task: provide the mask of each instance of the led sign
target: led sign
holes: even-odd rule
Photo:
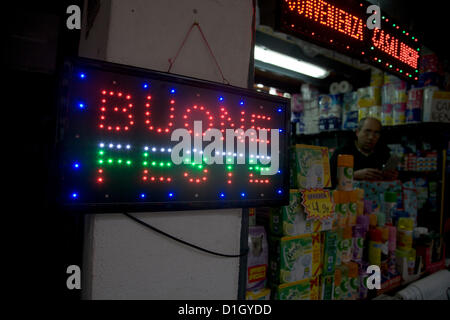
[[[418,80],[418,63],[420,55],[420,44],[417,37],[405,28],[394,22],[381,13],[381,29],[368,29],[366,22],[369,16],[365,11],[370,4],[364,1],[348,0],[280,0],[280,11],[277,28],[284,32],[301,38],[305,38],[316,43],[361,59],[378,67],[388,71],[404,79],[412,81]]]
[[[288,200],[288,181],[287,152],[289,116],[289,100],[244,89],[174,75],[84,59],[79,59],[69,62],[62,81],[60,133],[61,202],[68,207],[88,212],[118,212],[123,211],[264,206],[285,204]]]

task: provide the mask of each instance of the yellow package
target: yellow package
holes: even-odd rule
[[[330,169],[328,148],[319,146],[296,144],[294,154],[295,162],[292,168],[295,172],[297,185],[299,189],[301,188],[305,189],[314,188],[322,188],[331,187]]]
[[[247,291],[246,294],[246,300],[270,300],[270,289],[266,288],[256,291]]]
[[[381,91],[380,87],[376,86],[368,86],[370,87],[359,88],[357,91],[357,99],[358,97],[357,104],[358,104],[359,108],[365,108],[373,106],[380,106],[381,104]]]

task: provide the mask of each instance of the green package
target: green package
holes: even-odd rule
[[[269,226],[271,234],[279,236],[293,236],[302,234],[305,228],[304,217],[304,213],[301,206],[301,196],[299,191],[295,189],[291,189],[290,192],[289,204],[280,208],[270,208],[270,215]]]
[[[323,275],[322,278],[322,289],[321,300],[333,300],[334,294],[334,275]]]
[[[307,280],[303,280],[291,283],[278,286],[276,290],[276,300],[310,300],[311,289],[310,288],[311,284],[309,279],[305,279]]]
[[[283,284],[297,281],[312,277],[313,249],[313,243],[311,234],[292,237],[275,237],[273,236],[269,238],[270,259],[269,281],[273,284]]]

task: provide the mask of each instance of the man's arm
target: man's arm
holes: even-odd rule
[[[355,171],[354,172],[354,179],[357,180],[367,180],[369,181],[384,180],[383,172],[381,170],[372,168],[366,168]]]

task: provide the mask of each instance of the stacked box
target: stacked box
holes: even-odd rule
[[[365,204],[365,213],[375,212],[382,210],[382,202],[381,195],[388,191],[397,193],[398,197],[402,198],[401,197],[402,189],[402,185],[400,180],[396,180],[392,181],[354,181],[354,187],[359,188],[364,190]]]
[[[358,122],[358,99],[357,92],[351,92],[343,94],[343,114],[342,129],[347,130],[353,130],[357,128]]]
[[[314,278],[306,279],[290,283],[278,285],[274,291],[274,299],[279,300],[319,300],[320,291],[319,282],[319,277]]]
[[[331,183],[329,159],[328,148],[326,147],[313,146],[309,145],[298,144],[291,149],[291,187],[300,189],[317,188],[324,188],[331,187]]]
[[[311,294],[311,285],[309,279],[304,279],[306,280],[302,280],[286,284],[283,284],[276,287],[274,298],[277,300],[310,300]]]
[[[246,300],[270,300],[271,293],[270,289],[266,288],[263,289],[255,291],[247,291],[246,294]]]
[[[395,84],[393,85],[395,86],[394,93],[393,116],[393,123],[394,125],[398,125],[405,124],[406,122],[407,97],[406,82],[402,81]]]
[[[279,237],[271,236],[269,246],[271,254],[269,259],[270,263],[269,278],[272,285],[276,285],[294,282],[318,276],[321,272],[320,249],[320,233],[310,234],[292,237]]]
[[[332,229],[332,219],[323,220],[315,219],[307,219],[307,215],[304,210],[304,208],[301,204],[302,199],[300,191],[296,189],[290,189],[290,201],[288,206],[278,207],[270,209],[269,229],[271,234],[282,237],[287,236],[294,236],[318,232]]]
[[[370,86],[368,87],[360,88],[357,90],[358,104],[359,108],[358,117],[358,121],[365,117],[369,116],[369,112],[371,111],[370,107],[377,107],[371,110],[380,110],[380,119],[381,117],[381,96],[380,87],[376,86]]]
[[[423,98],[423,88],[413,88],[408,91],[408,97],[406,115],[406,122],[408,123],[412,123],[421,122],[422,118]]]

